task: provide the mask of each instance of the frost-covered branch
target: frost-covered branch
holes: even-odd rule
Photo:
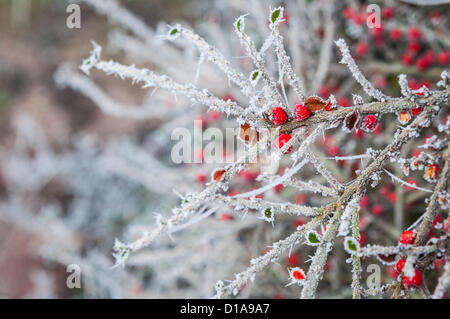
[[[276,52],[280,66],[281,73],[285,75],[288,82],[292,87],[296,94],[300,102],[303,102],[306,97],[304,88],[298,77],[294,71],[290,62],[290,58],[287,54],[283,44],[283,38],[279,30],[280,23],[283,21],[284,11],[284,7],[278,7],[271,11],[270,18],[270,27],[275,44],[276,48],[275,52]]]
[[[271,263],[276,261],[284,251],[288,250],[291,247],[300,243],[304,237],[305,232],[314,228],[323,221],[323,216],[318,216],[305,225],[301,226],[293,233],[288,237],[273,244],[272,243],[271,249],[261,256],[251,260],[251,266],[244,271],[235,275],[235,279],[225,286],[221,280],[216,287],[216,294],[213,298],[221,298],[231,294],[236,295],[239,291],[239,289],[250,281],[255,281],[255,276]]]
[[[319,173],[324,177],[331,186],[333,188],[339,192],[342,191],[343,188],[341,184],[325,166],[315,155],[314,153],[310,152],[309,152],[307,156],[308,156],[311,162]]]
[[[252,72],[250,76],[252,80],[256,82],[258,78],[263,78],[262,79],[269,92],[268,91],[269,96],[265,100],[264,111],[272,107],[280,106],[286,108],[286,106],[278,90],[274,81],[271,77],[267,72],[264,65],[263,57],[258,51],[255,44],[251,38],[244,32],[245,28],[245,14],[236,19],[234,24],[236,33],[239,37],[241,43],[245,48],[249,57],[251,58],[257,69],[257,70]]]
[[[339,48],[342,54],[342,60],[339,62],[347,65],[353,76],[356,80],[363,88],[366,93],[370,96],[382,102],[388,100],[388,97],[378,90],[374,88],[374,87],[364,76],[359,69],[350,53],[349,49],[347,45],[343,39],[340,39],[335,42]]]
[[[301,295],[301,299],[310,299],[315,297],[316,290],[319,282],[323,278],[324,267],[329,253],[332,249],[334,241],[340,222],[340,218],[342,213],[342,209],[337,209],[334,214],[330,222],[327,226],[327,229],[316,251],[311,264],[309,268]]]
[[[244,210],[251,209],[260,210],[264,214],[269,214],[269,218],[274,215],[285,214],[296,216],[315,216],[319,214],[320,208],[317,208],[293,204],[291,203],[281,203],[269,202],[262,199],[256,198],[245,199],[228,197],[229,196],[217,195],[214,199],[214,201],[218,201],[230,206],[235,207],[235,210],[246,209]]]
[[[248,78],[247,78],[240,72],[232,68],[229,62],[218,49],[208,44],[205,39],[200,36],[196,34],[192,31],[179,25],[177,25],[169,30],[169,39],[174,38],[174,39],[179,35],[186,39],[190,42],[196,45],[196,46],[200,52],[200,54],[206,56],[210,61],[216,65],[227,75],[228,79],[238,85],[242,91],[242,93],[249,97],[255,93],[255,91]]]
[[[239,106],[233,101],[226,101],[214,96],[206,90],[200,91],[191,84],[180,84],[165,75],[159,75],[147,69],[138,69],[134,65],[126,66],[114,61],[105,61],[101,60],[101,47],[94,43],[94,48],[92,51],[91,56],[84,60],[80,67],[87,75],[93,67],[108,74],[117,76],[122,79],[129,78],[135,83],[144,83],[144,88],[155,87],[165,89],[175,94],[180,94],[186,96],[194,103],[200,103],[209,107],[210,109],[238,117],[243,122],[245,121],[253,123],[256,119],[254,116],[250,115],[248,111]]]
[[[107,114],[118,117],[127,117],[139,120],[144,120],[150,118],[154,118],[157,113],[153,110],[141,108],[143,106],[129,105],[123,105],[116,102],[111,98],[91,80],[87,77],[77,73],[68,65],[61,65],[55,74],[55,82],[60,88],[69,87],[91,99],[101,110]]]

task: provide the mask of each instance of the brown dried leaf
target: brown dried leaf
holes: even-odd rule
[[[328,103],[321,98],[317,96],[311,96],[306,99],[304,103],[304,106],[308,108],[310,111],[315,112],[322,110],[326,105]]]
[[[344,130],[349,131],[353,130],[358,122],[359,120],[359,114],[357,111],[353,111],[346,116],[344,120]]]
[[[218,182],[222,180],[224,176],[226,171],[222,169],[218,169],[213,172],[213,179]]]
[[[377,258],[382,262],[385,264],[390,265],[392,265],[396,263],[396,254],[391,254],[393,255],[377,255]]]
[[[399,111],[398,118],[399,122],[403,125],[407,124],[411,119],[411,114],[407,111],[401,111],[400,113]]]
[[[240,139],[246,143],[249,143],[249,141],[252,145],[256,143],[259,139],[259,133],[253,129],[252,129],[248,123],[245,123],[240,126],[239,137]]]

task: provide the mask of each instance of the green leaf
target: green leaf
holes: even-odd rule
[[[242,20],[240,19],[238,19],[236,23],[236,29],[240,32],[241,32]]]
[[[254,81],[256,80],[259,74],[259,71],[254,71],[251,76],[251,80]]]
[[[348,240],[347,242],[347,246],[349,250],[357,252],[355,251],[357,251],[357,247],[355,243],[351,240]]]
[[[264,214],[267,219],[271,219],[272,217],[272,215],[271,208],[267,208],[264,212]]]
[[[352,237],[349,236],[344,239],[344,247],[346,251],[350,254],[354,254],[358,252],[359,248],[359,242],[353,237]]]
[[[274,10],[271,14],[271,15],[270,19],[272,23],[274,23],[278,20],[279,16],[280,18],[281,8],[278,8]]]
[[[180,30],[178,24],[176,27],[172,27],[169,31],[168,33],[168,37],[173,40],[173,39],[177,38],[180,34]]]
[[[320,243],[320,239],[317,233],[312,231],[308,235],[308,241],[313,244],[317,244]]]

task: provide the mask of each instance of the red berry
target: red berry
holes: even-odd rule
[[[352,18],[354,14],[354,9],[350,6],[348,6],[344,8],[343,15],[345,19],[350,19]]]
[[[413,231],[411,230],[406,230],[408,231],[404,231],[400,236],[399,242],[405,245],[413,244],[414,243],[415,235]]]
[[[278,138],[275,141],[275,146],[279,149],[280,149],[291,139],[291,135],[290,135],[286,133],[282,133],[284,134],[280,134]],[[290,153],[292,149],[292,146],[290,146],[287,151],[283,152],[286,154]]]
[[[220,220],[224,221],[233,220],[233,216],[230,214],[226,213],[222,213],[220,216]]]
[[[234,97],[230,94],[228,94],[224,96],[223,99],[223,100],[227,102],[228,101],[234,102],[235,101]]]
[[[403,64],[407,65],[411,65],[413,62],[413,58],[412,54],[411,54],[407,52],[403,54],[401,58]]]
[[[305,276],[302,270],[298,269],[294,269],[291,274],[292,277],[297,281],[299,281],[305,279]]]
[[[367,195],[363,195],[365,196],[362,196],[360,203],[360,207],[362,208],[366,208],[369,204],[369,197]]]
[[[356,55],[361,56],[362,56],[366,55],[368,51],[368,47],[367,43],[363,42],[359,42],[356,44],[355,51]]]
[[[429,61],[425,56],[421,56],[416,62],[416,67],[420,70],[426,70],[430,65]]]
[[[382,17],[386,19],[389,19],[393,17],[395,13],[394,8],[390,7],[386,7],[382,9]]]
[[[390,36],[391,40],[397,41],[398,40],[402,37],[402,33],[401,29],[397,28],[393,28],[390,32]]]
[[[276,107],[272,109],[272,114],[273,116],[272,123],[276,125],[280,125],[286,122],[288,118],[286,112],[280,107]]]
[[[277,193],[281,191],[283,188],[283,184],[278,184],[275,186],[274,187],[275,192],[277,192]]]
[[[349,100],[347,98],[343,97],[342,97],[337,100],[339,101],[337,101],[340,106],[344,107],[348,107],[350,104]]]
[[[298,266],[299,262],[299,258],[298,255],[294,254],[291,254],[291,255],[287,257],[287,262],[288,266],[293,267]]]
[[[377,216],[381,215],[384,211],[384,207],[380,204],[379,204],[372,206],[371,212],[372,214]]]
[[[391,192],[387,194],[387,198],[389,202],[394,203],[397,201],[397,193],[395,192]]]
[[[365,128],[370,131],[374,130],[376,126],[377,122],[377,119],[375,115],[371,114],[369,115],[368,115],[364,118],[363,123],[364,128]]]
[[[207,177],[206,174],[200,173],[198,173],[196,177],[197,182],[201,183],[205,183],[207,181]]]
[[[408,36],[412,41],[420,39],[420,38],[422,34],[419,28],[415,27],[411,27],[408,31]]]
[[[405,265],[406,261],[406,259],[402,258],[398,260],[395,267],[396,267],[396,270],[400,273],[401,273]]]
[[[421,48],[419,43],[414,41],[408,44],[408,51],[414,54],[419,52]]]
[[[411,113],[413,116],[417,116],[418,115],[423,111],[423,107],[419,107],[411,109]]]
[[[307,119],[311,114],[311,113],[308,108],[301,104],[299,104],[295,106],[296,118],[297,121],[301,121]]]
[[[406,289],[410,289],[412,286],[419,287],[422,285],[423,278],[421,273],[419,270],[415,269],[414,270],[414,275],[413,277],[409,277],[405,275],[403,278],[403,284]]]
[[[448,52],[442,51],[437,55],[437,59],[440,64],[443,65],[447,65],[449,63],[450,59],[450,53]]]

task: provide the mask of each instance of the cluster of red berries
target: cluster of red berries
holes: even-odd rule
[[[282,107],[276,107],[272,109],[272,123],[276,125],[281,125],[287,122],[288,120],[288,116],[286,112],[284,111]],[[311,113],[311,111],[305,106],[301,104],[299,104],[295,106],[295,118],[297,121],[301,121],[305,120],[310,117]]]
[[[407,42],[407,49],[401,56],[402,63],[406,65],[414,65],[420,70],[424,70],[437,63],[443,66],[448,65],[450,61],[450,51],[446,50],[435,52],[431,50],[423,50],[424,39],[425,40],[421,29],[415,26],[405,31],[398,27],[391,28],[387,33],[390,40],[396,43],[402,40],[406,34]],[[366,6],[361,6],[358,10],[351,6],[346,6],[343,12],[344,18],[350,23],[354,25],[361,26],[366,22],[374,23],[374,16],[366,11]],[[380,22],[379,26],[370,28],[370,34],[374,41],[374,45],[379,48],[385,45],[385,26]],[[369,50],[369,46],[367,42],[363,41],[359,41],[355,46],[355,54],[358,58],[366,56]],[[438,34],[444,30],[439,29],[439,25],[442,21],[442,16],[437,12],[430,15],[430,22],[438,27],[434,30]],[[385,21],[395,17],[395,8],[388,6],[382,9],[382,20]]]
[[[403,280],[403,284],[406,289],[409,289],[413,287],[419,287],[422,285],[423,279],[422,273],[418,269],[414,268],[414,274],[411,276],[404,275]],[[410,245],[414,243],[415,237],[415,233],[411,230],[407,230],[402,233],[399,240],[400,243],[406,245]],[[397,261],[396,266],[396,270],[400,273],[402,272],[406,263],[406,259],[402,258]]]
[[[432,50],[425,50],[421,55],[420,52],[422,51],[421,40],[423,36],[421,30],[416,27],[411,27],[408,31],[408,41],[407,50],[402,56],[402,63],[406,65],[412,65],[415,63],[416,67],[420,70],[424,70],[433,65],[437,63],[443,66],[447,65],[450,60],[450,52],[448,51],[433,52]]]
[[[327,111],[331,111],[332,105],[331,100],[326,101],[321,98],[317,96],[311,96],[306,99],[303,104],[299,104],[295,105],[294,109],[295,115],[294,113],[295,120],[299,121],[303,121],[307,119],[315,112],[321,111],[323,110]],[[289,118],[288,114],[284,111],[282,107],[276,107],[272,109],[271,122],[276,125],[281,125],[287,122]],[[282,133],[275,141],[275,146],[280,149],[291,139],[291,135],[287,133]],[[366,120],[366,125],[368,130],[372,130],[376,127],[377,121],[376,117],[373,115],[369,115]],[[348,101],[341,100],[342,106],[348,106]],[[292,145],[288,150],[285,151],[285,154],[290,153],[292,149]],[[323,92],[320,94],[323,95]]]
[[[422,274],[418,269],[414,268],[414,272],[413,276],[410,276],[404,275],[403,280],[403,284],[406,289],[409,289],[414,287],[418,287],[422,286],[423,278]],[[401,273],[406,263],[406,259],[402,258],[397,261],[395,268],[399,272],[397,273]]]
[[[423,107],[415,107],[417,108],[413,108],[409,111],[405,110],[398,113],[398,119],[401,124],[404,125],[408,123],[411,120],[412,116],[416,116],[422,113],[423,109]],[[413,79],[411,79],[408,83],[410,89],[414,91],[419,90],[423,88],[426,89],[430,89],[431,85],[428,81],[425,81],[419,82]],[[415,95],[419,96],[423,96],[424,94],[425,93],[418,91],[420,92],[414,92]]]
[[[288,121],[288,116],[286,112],[280,107],[276,107],[272,109],[272,123],[276,125],[281,125]],[[295,120],[302,121],[308,118],[311,114],[310,110],[303,105],[299,104],[295,106]],[[275,146],[280,149],[291,139],[291,135],[287,133],[281,133],[275,141]],[[285,151],[285,154],[292,152],[292,146]]]
[[[361,6],[359,10],[351,6],[344,7],[343,15],[345,19],[352,23],[357,25],[361,25],[369,19],[367,18],[374,18],[370,12],[367,12],[367,6]],[[393,7],[387,6],[382,9],[382,18],[385,20],[389,20],[395,16],[395,11]],[[375,21],[371,20],[372,24]]]

